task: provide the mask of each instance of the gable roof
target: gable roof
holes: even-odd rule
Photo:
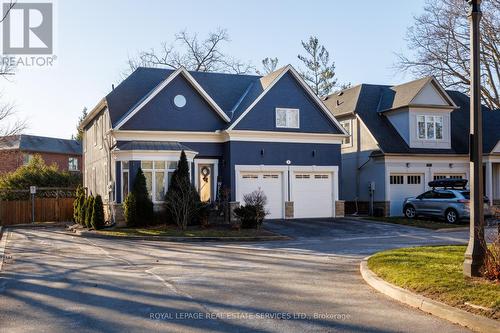
[[[113,128],[116,127],[120,120],[149,95],[163,82],[172,75],[175,71],[171,69],[140,67],[123,81],[112,91],[105,98]],[[207,94],[229,119],[231,115],[230,111],[237,103],[240,99],[244,91],[255,81],[259,80],[260,76],[204,72],[186,71]],[[89,117],[86,122],[90,121],[92,117]]]
[[[0,150],[17,150],[31,152],[40,152],[78,155],[82,155],[82,148],[80,142],[73,140],[38,136],[21,134],[21,135],[8,136],[0,138]]]
[[[412,102],[428,84],[432,84],[437,91],[451,107],[456,107],[456,105],[437,81],[431,75],[420,79],[389,87],[383,90],[378,111],[380,112],[384,112],[397,109],[403,107],[412,105]]]
[[[171,82],[179,75],[183,75],[186,80],[190,83],[219,115],[223,119],[227,122],[230,122],[230,119],[227,115],[213,99],[193,77],[184,67],[181,67],[169,75],[166,79],[161,82],[153,89],[136,103],[118,122],[115,127],[118,129],[137,113],[159,93]]]
[[[388,90],[394,91],[393,86],[368,84],[362,84],[328,96],[325,103],[334,115],[341,118],[355,113],[367,127],[384,153],[405,154],[468,154],[468,136],[463,133],[469,133],[469,98],[465,94],[455,91],[446,91],[446,95],[452,100],[456,108],[451,114],[451,149],[410,148],[384,114],[380,113],[383,98],[389,94]],[[500,111],[492,111],[483,106],[483,149],[485,153],[490,153],[500,138],[500,131],[496,130],[500,127]],[[411,99],[419,93],[410,92],[411,87],[416,90],[422,89],[428,81],[428,77],[420,80],[413,81],[403,89],[405,98],[401,97],[395,105],[400,105]]]
[[[254,83],[254,87],[247,93],[247,97],[244,103],[239,106],[233,117],[234,119],[228,129],[228,130],[232,130],[273,87],[286,73],[291,73],[292,75],[324,113],[341,132],[342,134],[346,134],[344,129],[317,95],[312,90],[295,69],[291,65],[287,65],[259,79],[259,84]]]

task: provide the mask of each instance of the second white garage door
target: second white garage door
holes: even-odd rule
[[[283,176],[281,172],[241,172],[238,176],[238,183],[236,196],[238,201],[243,205],[243,196],[259,189],[265,193],[268,202],[266,208],[270,214],[266,218],[273,219],[279,219],[283,218],[284,205],[283,182]]]
[[[424,178],[423,174],[400,174],[390,173],[390,216],[403,216],[403,203],[405,198],[410,197],[416,196],[424,192]]]
[[[292,176],[292,197],[291,199],[294,203],[294,218],[308,218],[333,217],[333,185],[332,173],[327,172],[321,173],[310,173],[294,172]]]

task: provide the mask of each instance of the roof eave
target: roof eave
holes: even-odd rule
[[[97,104],[86,117],[85,117],[77,129],[82,130],[93,120],[93,118],[100,112],[105,108],[107,107],[107,101],[105,97],[104,96]]]

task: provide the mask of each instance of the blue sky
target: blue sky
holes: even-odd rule
[[[26,132],[32,134],[68,138],[74,133],[77,120],[84,105],[90,109],[110,90],[113,83],[119,82],[121,73],[127,68],[127,59],[141,50],[159,47],[163,41],[171,42],[175,33],[183,29],[203,35],[219,27],[227,29],[232,41],[224,49],[230,56],[250,61],[257,66],[264,57],[278,57],[281,65],[289,63],[299,68],[297,54],[302,53],[300,41],[316,34],[330,52],[331,59],[335,60],[339,82],[364,83],[398,83],[411,78],[395,71],[392,67],[396,59],[394,52],[406,51],[405,35],[407,27],[411,25],[413,16],[422,12],[424,0],[403,1],[399,0],[303,1],[226,1],[222,0],[200,1],[185,0],[179,1],[138,1],[120,0],[96,1],[54,0],[57,25],[55,36],[57,61],[53,68],[45,69],[20,68],[12,82],[0,81],[0,90],[3,94],[3,99],[15,103],[18,117],[28,119],[29,127]]]

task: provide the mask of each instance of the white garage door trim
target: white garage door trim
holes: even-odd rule
[[[241,188],[239,184],[241,175],[245,173],[280,173],[281,175],[282,186],[281,187],[281,208],[280,215],[276,218],[284,218],[285,214],[285,206],[284,204],[287,199],[287,192],[288,188],[287,175],[288,168],[285,166],[267,166],[261,165],[257,166],[253,165],[235,165],[235,195],[236,201],[240,202],[240,204],[243,204],[243,195],[247,193],[241,193]]]
[[[291,173],[290,192],[291,199],[294,203],[294,218],[318,218],[333,217],[335,208],[334,199],[334,190],[335,188],[334,173],[330,171],[318,171],[314,172],[308,171],[294,171]],[[320,195],[312,196],[306,196],[307,201],[301,202],[300,198],[305,194],[297,192],[300,186],[302,191],[305,189],[309,192],[314,190],[317,186],[328,187],[327,192]],[[307,188],[307,186],[312,186],[315,188]],[[307,206],[303,206],[305,202]]]
[[[413,196],[418,195],[424,192],[426,187],[425,184],[425,174],[417,172],[409,172],[405,173],[401,172],[391,172],[389,175],[389,196],[390,206],[389,208],[391,216],[403,216],[403,209],[402,205],[404,198]],[[397,198],[392,196],[396,195],[393,190],[395,190],[394,186],[398,186],[403,189],[407,189],[411,186],[411,191],[408,191],[406,194],[402,195],[398,192],[399,196]],[[410,176],[412,181],[416,181],[416,177],[420,177],[420,183],[409,183]],[[399,181],[391,185],[391,177],[396,177],[393,179]]]
[[[242,172],[281,172],[283,182],[282,186],[283,188],[282,219],[285,215],[285,201],[291,200],[293,181],[288,179],[288,171],[290,171],[290,177],[296,172],[309,172],[316,173],[327,172],[332,174],[333,190],[332,205],[333,211],[332,216],[336,216],[335,206],[335,202],[339,200],[339,166],[294,166],[272,165],[235,165],[235,197],[237,201],[241,201],[242,195],[239,191],[238,181]]]

